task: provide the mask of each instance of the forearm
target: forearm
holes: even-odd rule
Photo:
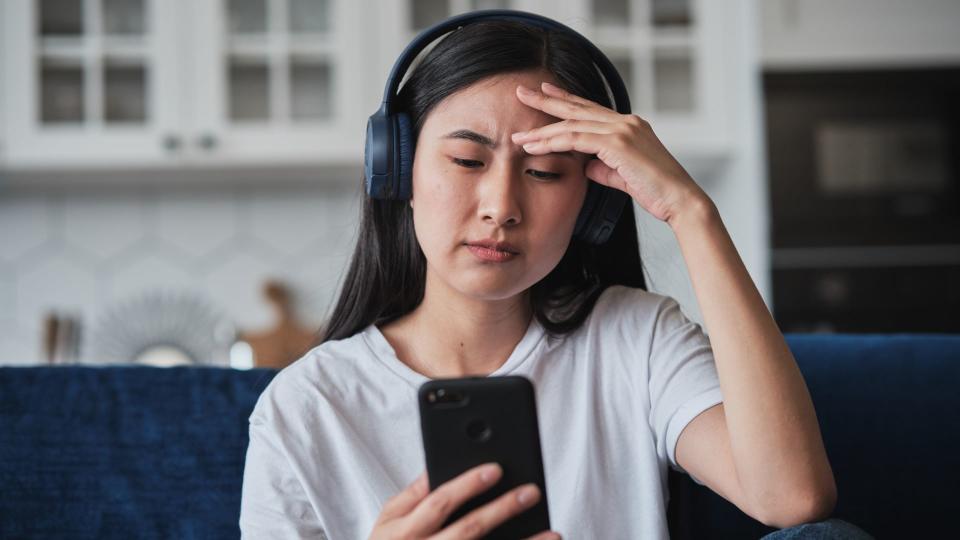
[[[767,516],[771,522],[781,521],[780,516],[817,514],[832,508],[835,495],[833,475],[826,456],[810,396],[793,356],[742,262],[712,202],[703,195],[668,221],[677,237],[710,338],[724,400],[725,415],[736,472],[745,495],[758,515]]]

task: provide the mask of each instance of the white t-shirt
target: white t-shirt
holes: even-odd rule
[[[562,338],[551,338],[534,318],[520,342],[494,375],[517,374],[528,377],[535,387],[551,526],[566,538],[666,538],[667,465],[681,471],[673,453],[680,433],[696,415],[722,401],[712,350],[700,326],[685,317],[674,299],[632,288],[613,286],[604,291],[582,327]],[[415,479],[425,468],[417,401],[417,388],[429,378],[403,364],[376,325],[371,325],[351,337],[322,344],[277,374],[260,397],[250,417],[250,439],[244,471],[240,525],[244,539],[300,538],[367,539],[384,503]]]

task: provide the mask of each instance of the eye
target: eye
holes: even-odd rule
[[[532,169],[528,169],[527,172],[532,176],[539,179],[547,180],[560,178],[562,174],[556,173],[536,170]]]
[[[452,158],[452,161],[456,164],[466,168],[478,168],[483,166],[483,162],[477,160],[473,160],[457,158]]]
[[[471,169],[482,168],[484,165],[483,161],[458,158],[451,158],[452,162],[462,167]],[[563,175],[556,173],[531,169],[528,169],[526,172],[535,178],[542,180],[551,180],[559,178]]]

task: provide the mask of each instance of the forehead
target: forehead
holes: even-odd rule
[[[444,98],[428,115],[423,124],[423,130],[431,132],[451,128],[468,128],[478,130],[492,136],[498,133],[511,133],[516,131],[527,130],[561,120],[521,103],[516,96],[516,87],[521,84],[529,88],[539,89],[541,82],[545,81],[557,84],[556,79],[549,73],[542,71],[499,74],[483,79]]]

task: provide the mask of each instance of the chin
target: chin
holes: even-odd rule
[[[506,279],[469,279],[458,284],[454,287],[464,294],[478,299],[487,300],[505,300],[513,297],[526,291],[529,286],[518,288],[516,280]]]

